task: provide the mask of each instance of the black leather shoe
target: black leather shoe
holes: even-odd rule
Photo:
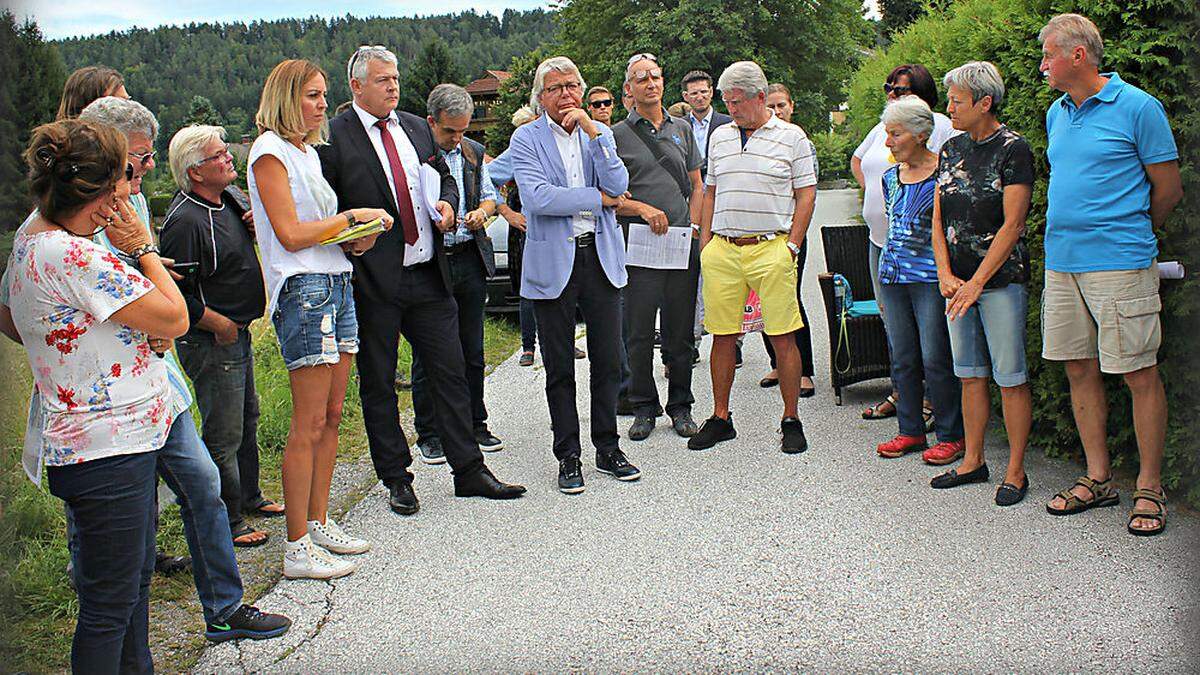
[[[723,441],[735,439],[737,435],[732,423],[732,412],[726,420],[714,415],[704,422],[696,434],[688,439],[688,448],[692,450],[702,450],[710,448]]]
[[[629,439],[635,441],[642,441],[649,437],[655,427],[656,423],[655,418],[647,415],[638,415],[629,429],[628,434]]]
[[[672,427],[677,434],[681,437],[690,438],[698,433],[698,427],[690,412],[682,412],[672,418]]]
[[[581,463],[579,458],[575,456],[571,456],[560,461],[558,480],[559,491],[568,494],[575,494],[583,492],[585,489],[581,471]]]
[[[622,451],[618,449],[608,451],[597,451],[596,460],[596,467],[599,472],[611,475],[621,481],[634,481],[640,478],[641,471],[629,462]]]
[[[456,497],[483,497],[488,499],[501,500],[515,499],[521,496],[526,492],[526,488],[521,485],[504,483],[495,478],[489,468],[485,467],[474,474],[464,477],[455,476],[454,480],[455,492]]]
[[[410,483],[403,481],[397,481],[389,486],[389,505],[393,512],[403,515],[414,515],[419,509],[419,502]]]
[[[784,453],[789,454],[796,454],[804,452],[808,449],[808,444],[804,434],[802,424],[799,419],[793,417],[789,417],[782,420],[781,425],[781,431],[782,437],[781,448]]]
[[[966,484],[980,482],[987,482],[989,479],[989,472],[986,462],[975,470],[961,474],[957,473],[957,469],[952,469],[938,476],[934,477],[931,481],[931,487],[938,489],[942,489],[955,487]]]

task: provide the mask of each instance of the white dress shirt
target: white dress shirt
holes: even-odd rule
[[[708,133],[713,115],[714,109],[711,105],[708,111],[704,118],[697,120],[694,114],[689,113],[688,118],[692,128],[693,134],[697,142],[700,152],[702,158],[706,158],[707,154],[708,137]]]
[[[418,232],[418,238],[415,244],[406,246],[403,265],[407,267],[432,260],[434,252],[433,234],[434,230],[430,215],[423,205],[420,177],[420,159],[407,135],[399,124],[397,116],[394,111],[389,114],[387,130],[391,133],[405,174]],[[382,140],[382,131],[375,126],[379,119],[354,103],[352,107],[359,117],[370,140],[385,174],[389,188],[398,207],[398,202],[390,164]],[[394,227],[402,227],[398,217]]]
[[[551,129],[562,160],[567,177],[568,183],[567,187],[577,188],[586,187],[583,168],[581,135],[584,131],[577,127],[573,133],[569,133],[558,124],[547,117]],[[595,224],[594,219],[577,213],[572,219],[574,235],[578,236],[595,231]]]

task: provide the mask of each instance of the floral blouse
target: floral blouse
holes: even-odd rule
[[[107,319],[154,288],[149,280],[98,243],[59,230],[31,234],[17,233],[11,260],[8,292],[13,319],[25,347],[42,407],[42,457],[47,466],[61,466],[119,455],[155,451],[164,444],[175,413],[165,363],[151,352],[146,334]]]

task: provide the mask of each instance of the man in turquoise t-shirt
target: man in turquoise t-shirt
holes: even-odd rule
[[[1128,531],[1139,536],[1161,533],[1166,524],[1165,495],[1160,482],[1167,413],[1166,397],[1157,368],[1157,352],[1161,342],[1159,282],[1155,260],[1158,250],[1152,227],[1161,225],[1182,196],[1177,150],[1163,106],[1158,100],[1112,73],[1099,73],[1104,44],[1095,25],[1082,15],[1066,14],[1054,17],[1038,35],[1043,45],[1042,71],[1051,87],[1064,93],[1047,111],[1048,160],[1051,168],[1047,208],[1045,293],[1043,297],[1043,359],[1064,362],[1070,384],[1075,419],[1087,460],[1087,475],[1053,498],[1046,508],[1055,516],[1118,503],[1106,441],[1107,403],[1101,373],[1122,374],[1131,392],[1141,466]]]

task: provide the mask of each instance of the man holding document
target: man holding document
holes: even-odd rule
[[[373,249],[354,259],[353,283],[359,326],[359,375],[362,412],[376,474],[389,490],[389,506],[404,516],[418,512],[419,504],[412,487],[412,455],[398,418],[398,399],[394,386],[399,335],[403,334],[421,360],[433,394],[442,447],[454,475],[455,495],[507,499],[523,495],[525,488],[499,482],[486,466],[472,431],[471,406],[456,310],[442,234],[455,230],[454,204],[459,202],[457,187],[425,119],[395,109],[398,102],[397,56],[383,47],[360,47],[346,66],[354,104],[330,122],[330,142],[319,149],[323,175],[336,193],[341,209],[370,205],[395,215],[395,227],[380,235]]]
[[[662,349],[668,357],[668,395],[665,409],[678,436],[691,437],[698,431],[690,410],[694,400],[691,389],[692,362],[695,340],[693,330],[699,269],[699,245],[693,229],[700,220],[703,192],[700,171],[703,160],[688,121],[669,116],[662,105],[663,72],[654,54],[636,54],[628,61],[624,89],[635,101],[627,119],[612,128],[617,151],[629,174],[629,197],[617,210],[618,218],[626,230],[628,282],[625,309],[629,328],[628,351],[632,379],[629,397],[636,417],[628,432],[630,440],[645,440],[653,431],[660,406],[657,388],[653,378],[653,340],[656,314],[661,310]]]

